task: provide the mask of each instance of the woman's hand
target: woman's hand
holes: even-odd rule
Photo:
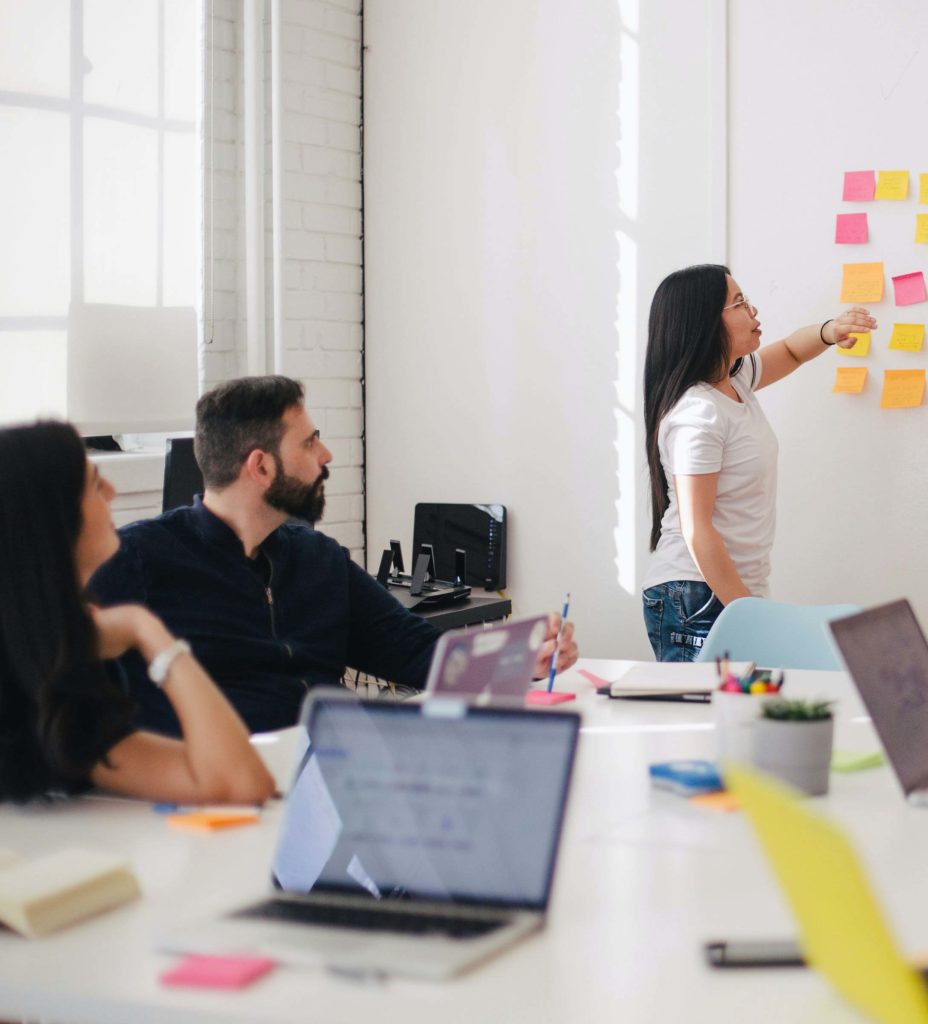
[[[99,657],[105,660],[117,658],[130,649],[138,649],[149,662],[158,652],[169,646],[173,638],[166,628],[154,614],[140,605],[126,604],[102,609],[92,605],[88,606],[96,628],[99,641]]]
[[[831,321],[823,328],[822,332],[829,344],[835,344],[844,349],[851,348],[858,340],[850,335],[853,333],[868,333],[877,327],[877,322],[866,308],[854,306],[849,309]]]
[[[563,624],[559,614],[553,613],[549,616],[544,641],[537,655],[533,676],[534,680],[548,677],[551,656],[557,648],[555,667],[557,674],[573,666],[579,655],[579,649],[574,637],[574,624],[568,621]]]

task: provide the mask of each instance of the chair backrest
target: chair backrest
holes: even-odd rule
[[[697,660],[706,661],[728,653],[732,660],[751,661],[762,667],[779,668],[840,670],[843,666],[827,628],[828,621],[860,612],[859,606],[848,604],[824,605],[794,605],[750,597],[736,600],[724,608],[706,638]]]
[[[194,454],[193,437],[168,438],[166,443],[162,511],[165,512],[175,508],[192,504],[194,496],[203,491],[203,478]]]

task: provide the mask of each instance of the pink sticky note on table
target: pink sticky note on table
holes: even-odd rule
[[[837,215],[835,237],[835,243],[856,244],[868,242],[868,225],[866,213],[846,213]]]
[[[919,271],[892,277],[895,297],[895,304],[899,306],[919,303],[928,300],[923,272]]]
[[[530,690],[526,695],[525,703],[530,705],[551,706],[576,699],[576,694],[560,691]]]
[[[843,201],[870,201],[874,199],[876,181],[875,172],[871,171],[853,171],[845,172],[844,178]]]
[[[578,674],[583,676],[597,688],[602,688],[611,686],[611,683],[605,679],[590,671],[585,669],[578,669]]]
[[[243,988],[268,972],[276,965],[275,961],[264,957],[248,956],[205,956],[193,955],[187,957],[177,965],[160,976],[160,980],[163,984],[173,986],[236,989]]]

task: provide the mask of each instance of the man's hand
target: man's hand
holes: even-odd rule
[[[574,625],[569,621],[565,622],[561,632],[561,616],[555,612],[549,615],[545,639],[538,653],[533,674],[534,679],[546,679],[549,673],[551,656],[557,645],[557,655],[555,666],[558,673],[570,668],[577,660],[579,653],[578,646],[574,639]],[[561,635],[558,641],[559,630]]]

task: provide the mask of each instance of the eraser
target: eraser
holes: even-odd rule
[[[574,700],[577,695],[573,693],[554,691],[549,692],[545,690],[529,690],[526,696],[526,703],[535,705],[550,706]]]
[[[160,983],[171,986],[216,988],[223,989],[240,989],[250,984],[268,972],[276,965],[275,961],[264,957],[248,956],[209,956],[193,955],[187,957],[173,968],[160,975]]]

